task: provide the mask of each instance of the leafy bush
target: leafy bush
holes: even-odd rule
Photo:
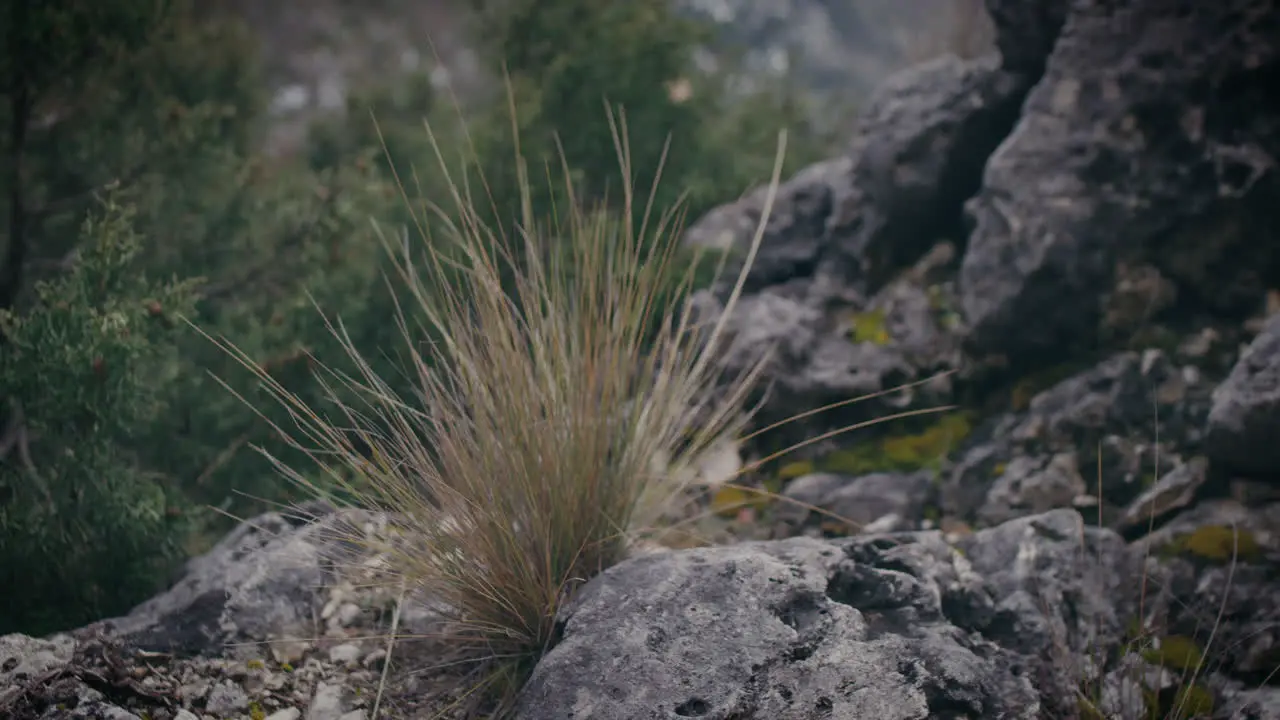
[[[62,622],[61,607],[75,607],[83,620],[136,600],[136,592],[154,589],[164,580],[167,563],[180,555],[182,492],[153,475],[140,472],[137,455],[120,441],[146,429],[166,416],[166,391],[176,367],[173,335],[182,315],[191,311],[191,283],[151,281],[137,269],[141,244],[126,209],[111,203],[86,221],[76,267],[55,280],[37,284],[35,308],[21,315],[0,310],[0,328],[6,345],[0,359],[0,396],[8,402],[9,421],[1,448],[11,461],[0,467],[0,581],[7,588],[5,618],[21,617],[38,627]],[[46,604],[53,597],[64,598],[59,606]]]
[[[144,335],[137,316],[148,297],[210,331],[233,335],[280,380],[304,394],[313,383],[305,352],[331,342],[311,303],[340,306],[352,318],[389,316],[391,304],[382,288],[380,251],[368,221],[393,195],[369,173],[353,166],[316,173],[257,154],[264,107],[253,45],[243,26],[194,19],[187,3],[122,0],[16,4],[2,60],[6,81],[0,115],[6,127],[23,127],[0,140],[13,172],[0,179],[6,251],[0,270],[0,307],[7,309],[0,397],[6,408],[4,437],[22,437],[49,492],[38,489],[16,448],[4,454],[0,566],[20,575],[24,593],[7,595],[0,628],[44,632],[128,609],[164,583],[184,553],[200,549],[228,523],[208,506],[243,515],[296,494],[250,446],[279,444],[268,425],[249,413],[209,375],[228,375],[228,358],[182,323]],[[358,322],[370,347],[394,329],[384,322]],[[85,371],[85,357],[102,357],[102,371]],[[183,289],[182,302],[162,299],[168,287]],[[96,198],[111,197],[100,217]]]

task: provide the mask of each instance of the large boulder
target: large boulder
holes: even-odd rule
[[[941,509],[945,515],[982,525],[999,523],[1022,515],[1066,507],[1089,507],[1091,512],[1101,512],[1105,523],[1115,521],[1135,499],[1160,478],[1199,456],[1214,383],[1185,358],[1154,351],[1120,353],[1065,378],[1029,398],[1026,409],[992,416],[956,453],[941,485]]]
[[[746,284],[749,293],[730,316],[727,329],[730,340],[721,360],[728,372],[739,371],[769,354],[768,379],[775,391],[762,408],[762,419],[786,416],[795,411],[889,388],[958,366],[957,299],[940,274],[956,261],[954,246],[938,245],[939,239],[962,237],[962,203],[978,188],[984,161],[1012,126],[1029,79],[1003,71],[995,55],[967,62],[948,55],[895,76],[875,93],[861,119],[848,155],[813,166],[785,183],[778,190],[759,255]],[[710,213],[688,229],[687,243],[734,250],[746,246],[762,213],[766,192],[762,189]],[[719,313],[724,289],[698,297],[708,314]],[[883,325],[884,341],[858,330],[858,323]],[[864,416],[884,410],[884,403],[869,403],[857,409]],[[900,269],[915,264],[917,272],[900,278]]]
[[[361,720],[367,717],[381,663],[386,662],[387,611],[397,603],[393,585],[377,578],[378,555],[349,542],[361,532],[378,533],[385,525],[384,517],[314,504],[290,514],[268,513],[245,521],[207,553],[191,560],[183,578],[173,587],[122,616],[48,638],[15,635],[0,636],[0,718],[52,720],[200,720],[204,718],[267,717],[278,720],[320,720]],[[418,603],[400,603],[400,630],[421,636],[438,631],[438,615]]]
[[[305,633],[326,600],[326,588],[334,582],[328,568],[326,528],[337,517],[318,505],[311,510],[293,514],[269,513],[239,525],[208,552],[189,561],[182,578],[167,591],[149,599],[124,616],[102,622],[111,634],[143,650],[187,655],[218,655],[230,644],[264,641],[278,636]]]
[[[969,537],[952,547],[936,533],[879,536],[832,543],[801,539],[644,556],[617,566],[589,584],[565,616],[564,638],[540,663],[524,692],[519,717],[525,720],[576,718],[631,720],[678,717],[796,720],[819,717],[886,720],[946,716],[1040,718],[1074,707],[1076,682],[1053,656],[1079,651],[1081,642],[1108,648],[1121,638],[1126,604],[1137,599],[1126,573],[1138,567],[1118,536],[1084,528],[1077,514],[1065,511],[1021,520]]]
[[[1214,393],[1208,428],[1207,449],[1212,458],[1224,467],[1277,480],[1280,476],[1280,360],[1280,313],[1271,318],[1242,355],[1226,381]]]
[[[971,328],[966,347],[978,355],[1000,355],[1027,362],[1040,361],[1066,348],[1095,346],[1119,264],[1153,263],[1199,303],[1221,311],[1247,311],[1276,276],[1279,243],[1274,241],[1274,198],[1280,190],[1280,99],[1272,90],[1280,57],[1275,0],[1232,0],[1214,3],[1136,1],[1074,3],[1041,78],[1029,96],[1016,127],[987,163],[981,190],[968,206],[975,225],[958,275],[963,309]]]

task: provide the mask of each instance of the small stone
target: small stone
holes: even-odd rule
[[[309,705],[306,715],[307,720],[341,720],[343,713],[343,692],[342,687],[325,683],[319,683]]]
[[[328,653],[330,661],[347,665],[353,665],[359,662],[361,654],[361,650],[359,646],[353,643],[345,643],[331,647]]]
[[[286,684],[288,679],[287,675],[280,673],[271,673],[264,678],[264,688],[268,690],[281,690]]]
[[[242,688],[229,682],[225,682],[214,687],[209,694],[206,704],[206,710],[218,716],[230,716],[248,708],[251,700]]]
[[[296,720],[301,717],[301,711],[294,707],[290,707],[274,712],[265,718],[265,720]]]
[[[386,658],[387,654],[385,649],[379,648],[368,654],[361,662],[365,667],[377,669],[381,669],[382,665]]]
[[[1206,356],[1220,339],[1220,334],[1214,329],[1210,327],[1203,329],[1198,333],[1183,341],[1177,349],[1178,353],[1188,358],[1200,358]]]
[[[276,663],[283,664],[296,665],[311,648],[310,644],[300,641],[287,641],[283,642],[273,642],[270,647],[272,656]]]
[[[337,616],[340,624],[344,626],[350,626],[361,616],[362,611],[358,604],[348,602],[341,605],[337,612]]]
[[[328,620],[334,616],[340,604],[340,597],[334,597],[327,602],[320,614],[321,619]]]
[[[207,679],[196,677],[182,687],[180,693],[182,697],[192,699],[203,698],[210,692],[210,684]]]

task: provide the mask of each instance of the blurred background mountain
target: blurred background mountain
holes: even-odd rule
[[[714,28],[714,40],[701,46],[695,54],[696,66],[707,73],[731,69],[747,87],[760,84],[761,79],[781,76],[796,80],[817,99],[852,104],[893,71],[949,51],[967,59],[992,49],[993,31],[980,0],[861,0],[673,0],[674,11]],[[275,139],[282,147],[296,147],[311,117],[342,108],[352,92],[397,76],[427,71],[436,87],[451,86],[460,99],[473,100],[495,85],[467,32],[473,9],[467,0],[370,0],[279,0],[270,4],[244,0],[210,0],[211,13],[243,19],[258,35],[272,95],[271,109],[278,122]]]

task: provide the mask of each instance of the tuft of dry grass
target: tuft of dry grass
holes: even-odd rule
[[[387,233],[383,238],[408,299],[397,312],[413,393],[406,397],[375,372],[338,319],[329,323],[355,370],[348,373],[320,366],[327,392],[324,409],[304,404],[230,342],[215,340],[242,362],[291,416],[294,428],[275,427],[316,463],[306,470],[276,461],[281,473],[316,495],[331,497],[323,488],[335,485],[358,506],[389,511],[403,540],[383,549],[402,587],[445,612],[450,629],[445,662],[463,667],[463,711],[505,714],[535,661],[556,641],[555,615],[579,584],[624,559],[630,547],[658,524],[671,502],[688,496],[689,473],[657,470],[653,459],[666,457],[668,469],[685,465],[723,436],[736,436],[746,425],[743,404],[763,365],[725,381],[715,362],[728,311],[709,327],[699,325],[692,308],[664,289],[674,273],[692,283],[692,270],[674,266],[680,239],[680,211],[653,212],[652,195],[642,208],[633,191],[624,120],[614,122],[623,205],[616,215],[573,201],[545,225],[532,216],[524,170],[522,223],[509,235],[484,223],[465,181],[451,179],[450,213],[439,207],[414,217],[421,243]],[[726,309],[735,304],[761,239],[779,179],[786,134],[782,134],[765,209]],[[442,171],[449,171],[432,136]]]

